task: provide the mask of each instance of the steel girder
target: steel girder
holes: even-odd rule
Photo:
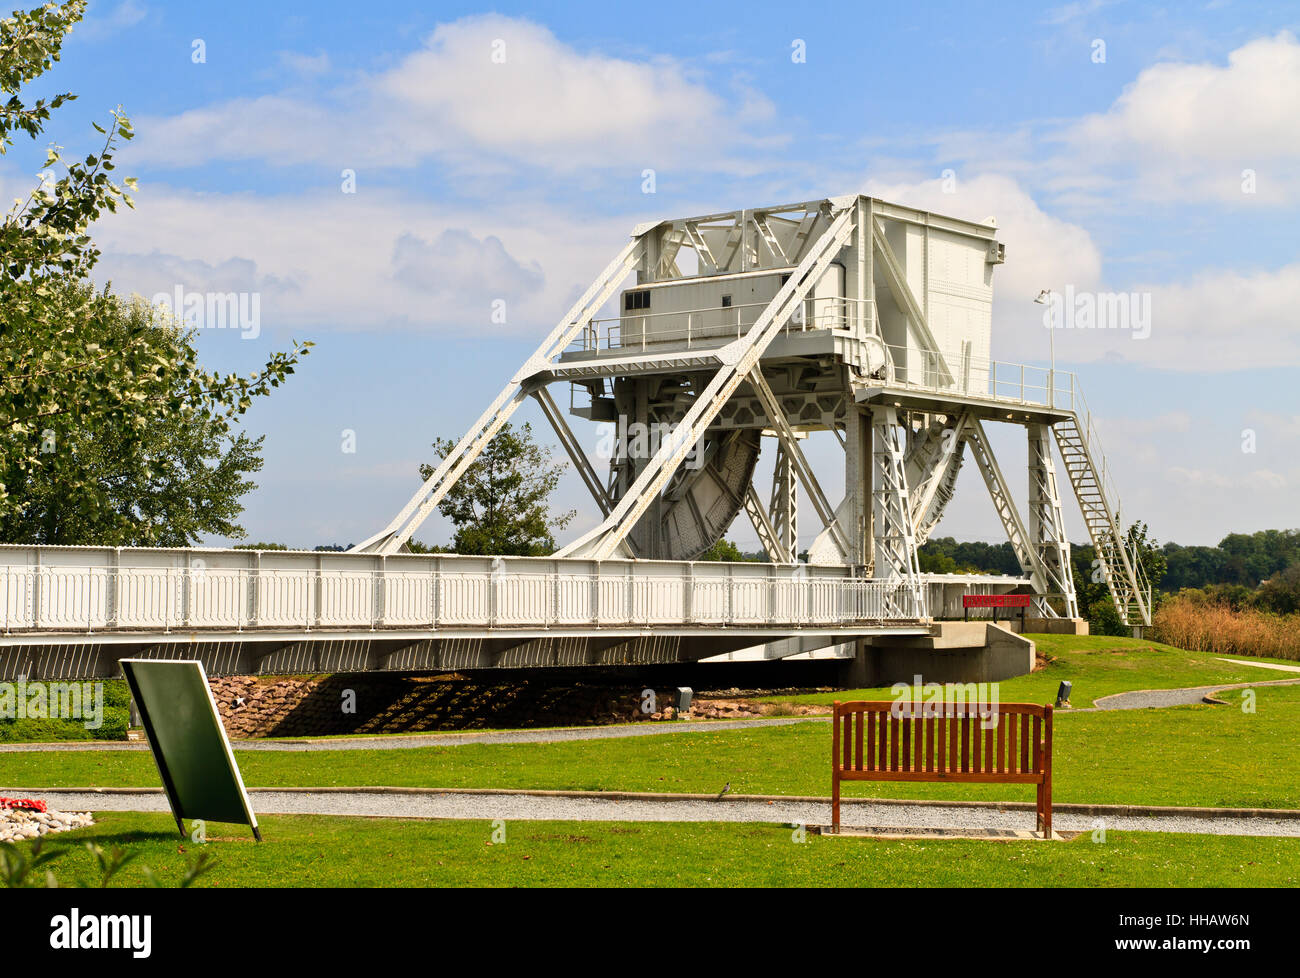
[[[749,375],[749,383],[756,393],[789,463],[794,468],[824,526],[829,530],[838,545],[845,553],[849,553],[849,542],[838,522],[835,515],[799,445],[796,437],[776,397],[762,375],[761,369],[756,365]]]
[[[872,484],[872,517],[874,564],[872,578],[898,582],[899,587],[889,599],[901,611],[900,592],[919,609],[926,607],[926,592],[920,580],[919,563],[910,505],[904,454],[897,408],[875,404],[871,408],[873,477]]]
[[[1046,572],[1038,552],[1031,544],[1029,535],[980,422],[975,420],[971,425],[968,441],[997,513],[1023,573],[1030,577],[1035,594],[1035,609],[1042,617],[1056,617],[1055,612],[1044,598],[1049,586]]]
[[[1077,617],[1077,606],[1071,569],[1067,550],[1063,564],[1058,560],[1049,566],[1045,559],[1043,547],[1037,545],[1037,537],[1027,529],[1016,505],[1001,469],[993,453],[982,425],[979,421],[972,421],[967,439],[991,498],[1023,573],[1029,577],[1034,591],[1034,609],[1040,617],[1049,618],[1062,617],[1047,598],[1054,596],[1062,598],[1068,617]],[[1042,532],[1047,528],[1040,525],[1036,532]],[[1059,496],[1055,510],[1059,516]]]
[[[583,330],[588,328],[591,320],[633,269],[643,260],[645,250],[644,239],[648,229],[629,242],[578,300],[533,354],[516,373],[498,396],[385,529],[352,548],[354,552],[396,553],[437,506],[448,491],[485,448],[531,392],[529,380],[547,369],[554,358]]]
[[[1037,555],[1052,591],[1060,595],[1065,605],[1065,618],[1078,618],[1079,614],[1070,558],[1070,545],[1066,534],[1052,453],[1049,426],[1044,424],[1031,424],[1027,426],[1028,440],[1029,508],[1029,543]]]
[[[798,561],[798,493],[793,461],[782,443],[778,442],[775,463],[769,513],[779,547],[777,551],[770,551],[773,560],[792,563]]]
[[[908,457],[908,477],[911,490],[912,518],[918,546],[924,544],[933,528],[939,521],[955,490],[955,483],[962,463],[967,435],[973,416],[967,412],[944,424],[934,423],[917,434]]]
[[[795,561],[785,559],[783,552],[784,544],[768,513],[764,509],[756,489],[751,485],[746,492],[744,500],[744,508],[759,538],[760,544],[766,552],[770,561],[776,563],[791,563]]]
[[[611,507],[611,502],[607,492],[585,452],[549,392],[545,387],[538,387],[533,394],[573,463],[578,473],[604,515],[608,515]]]

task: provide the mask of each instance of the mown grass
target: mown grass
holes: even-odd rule
[[[1190,651],[1146,640],[1100,636],[1069,636],[1030,634],[1040,652],[1049,658],[1048,666],[1037,672],[999,682],[999,697],[1002,702],[1053,703],[1061,681],[1072,681],[1071,703],[1076,708],[1090,707],[1100,697],[1133,690],[1165,689],[1300,678],[1300,674],[1222,662],[1212,653]],[[830,705],[836,700],[893,698],[889,687],[761,698],[764,702]],[[1296,665],[1286,660],[1257,657],[1257,662]]]
[[[829,725],[812,721],[785,725],[554,743],[484,744],[392,750],[333,750],[293,752],[235,751],[246,783],[251,786],[398,786],[716,792],[728,781],[734,793],[825,796],[829,790]],[[1255,713],[1242,712],[1240,694],[1230,694],[1230,704],[1063,715],[1057,720],[1054,753],[1054,797],[1057,802],[1300,808],[1300,685],[1256,689]],[[83,786],[156,786],[160,782],[148,752],[63,751],[54,753],[0,753],[0,787],[31,789]],[[1033,788],[991,785],[861,783],[845,790],[858,796],[1032,801]]]
[[[210,853],[216,864],[196,885],[212,887],[573,886],[938,886],[969,887],[974,879],[982,886],[1154,887],[1294,887],[1300,884],[1300,839],[1107,832],[1104,844],[1085,834],[1069,842],[903,841],[821,837],[810,833],[798,844],[791,826],[761,824],[510,821],[505,826],[505,843],[493,843],[493,825],[486,821],[377,819],[309,816],[271,816],[260,820],[265,842],[252,843],[247,827],[210,825],[206,845],[179,840],[168,815],[100,813],[95,827],[47,838],[48,850],[61,853],[51,866],[62,886],[96,884],[98,871],[82,844],[87,839],[139,853],[112,882],[114,886],[143,886],[142,867],[148,867],[164,885],[175,885],[188,861],[200,850]]]
[[[88,718],[47,717],[18,717],[17,689],[10,690],[14,700],[5,704],[5,715],[0,716],[0,743],[111,740],[127,740],[130,695],[126,680],[92,680],[103,685],[102,713],[99,726],[92,729],[85,725]]]

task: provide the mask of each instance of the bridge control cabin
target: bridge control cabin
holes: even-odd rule
[[[888,360],[893,377],[934,386],[982,386],[987,380],[991,341],[993,268],[1005,259],[993,223],[980,224],[860,197],[858,206],[869,211],[888,252],[864,243],[856,234],[839,249],[779,336],[763,354],[765,364],[818,355],[879,374]],[[578,364],[591,360],[721,349],[751,329],[794,273],[807,245],[825,231],[832,215],[824,200],[794,205],[662,222],[647,233],[647,255],[632,284],[617,295],[617,315],[596,319],[560,359],[587,396],[574,399],[577,415],[605,421],[615,416],[607,364],[591,365],[601,380],[578,379]],[[916,330],[913,306],[919,306],[924,329]]]

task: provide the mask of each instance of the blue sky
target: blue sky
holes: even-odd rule
[[[1129,516],[1147,519],[1158,539],[1211,544],[1227,532],[1298,525],[1300,294],[1300,10],[1283,3],[906,5],[507,4],[189,3],[101,0],[66,45],[62,63],[32,91],[73,90],[82,97],[55,117],[48,134],[74,152],[93,147],[91,123],[120,102],[138,128],[118,171],[140,177],[137,211],[103,220],[95,232],[104,254],[99,273],[121,292],[256,291],[262,299],[260,335],[204,331],[202,356],[213,368],[251,370],[292,337],[317,343],[296,378],[248,415],[248,429],[266,435],[266,465],[245,515],[250,537],[301,546],[359,540],[380,528],[413,490],[433,436],[461,434],[639,221],[861,191],[976,220],[997,217],[1008,260],[995,274],[994,356],[1044,363],[1048,336],[1032,298],[1042,288],[1139,292],[1152,298],[1152,334],[1143,341],[1119,331],[1057,332],[1057,367],[1079,372]],[[939,532],[969,539],[998,539],[999,527],[972,465]],[[43,146],[19,146],[0,162],[0,191],[13,198],[41,165]],[[576,478],[565,479],[560,502],[581,510],[571,532],[585,530],[595,517]],[[1013,430],[997,440],[1008,475],[1022,482],[1023,437]],[[835,486],[835,447],[815,437],[809,449],[826,485]],[[418,536],[440,543],[448,528],[432,519]],[[489,321],[494,299],[506,299],[507,324]],[[655,169],[656,193],[641,192],[644,169]],[[731,536],[752,545],[753,530],[738,521]],[[355,172],[356,193],[343,193],[344,170]],[[356,453],[342,452],[345,431],[355,432]],[[1084,534],[1070,502],[1073,538]]]

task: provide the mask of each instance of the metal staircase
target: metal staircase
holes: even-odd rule
[[[1097,562],[1094,572],[1100,571],[1107,583],[1120,618],[1127,626],[1151,626],[1151,587],[1137,553],[1130,545],[1119,517],[1119,500],[1108,484],[1105,463],[1089,413],[1076,391],[1076,410],[1068,418],[1053,425],[1052,430],[1094,547]],[[1099,457],[1102,463],[1099,469],[1096,463]]]

